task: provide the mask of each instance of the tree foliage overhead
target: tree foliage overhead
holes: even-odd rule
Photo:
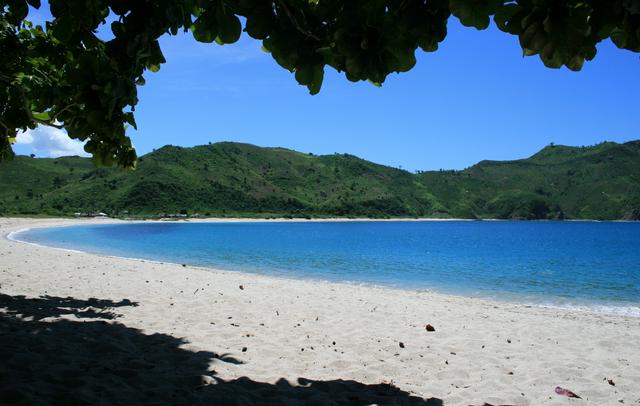
[[[30,8],[41,8],[40,0],[0,0],[0,159],[12,156],[11,144],[19,131],[42,124],[65,128],[71,138],[87,141],[85,149],[100,163],[133,166],[137,157],[126,132],[127,125],[136,127],[134,112],[137,101],[137,86],[143,85],[146,71],[157,71],[165,61],[157,39],[189,30],[197,41],[229,44],[237,41],[244,29],[250,37],[260,40],[279,65],[295,74],[295,79],[313,94],[319,92],[327,65],[344,74],[351,81],[367,80],[380,85],[390,73],[408,71],[416,64],[415,50],[435,51],[446,36],[448,19],[453,15],[466,26],[485,30],[492,19],[501,31],[518,36],[524,55],[538,55],[547,67],[580,70],[584,62],[595,58],[597,44],[608,37],[620,48],[640,53],[640,0],[336,0],[49,0],[52,19],[43,26],[34,25],[27,20]],[[100,37],[97,29],[109,22],[111,35]]]

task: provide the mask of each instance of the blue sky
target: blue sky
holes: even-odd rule
[[[538,57],[523,58],[517,38],[500,32],[494,26],[484,32],[464,27],[453,16],[449,22],[449,35],[436,53],[417,52],[418,63],[411,72],[391,75],[380,89],[366,82],[352,84],[341,74],[327,68],[323,87],[319,95],[310,96],[306,88],[298,85],[292,74],[278,66],[270,55],[261,51],[259,42],[244,35],[238,43],[224,46],[198,43],[188,34],[162,38],[161,43],[167,62],[158,73],[146,73],[146,85],[139,89],[140,101],[135,111],[139,129],[129,133],[140,155],[167,144],[190,146],[220,141],[235,141],[267,146],[279,146],[316,154],[349,153],[380,163],[408,169],[461,169],[484,159],[516,159],[529,156],[547,144],[588,145],[606,140],[622,142],[640,138],[640,115],[636,96],[640,94],[639,55],[620,50],[608,41],[599,45],[597,58],[578,72],[545,68]],[[16,152],[50,155],[46,141],[36,148],[33,142],[15,146]],[[48,129],[39,131],[43,136],[63,141],[64,135]]]

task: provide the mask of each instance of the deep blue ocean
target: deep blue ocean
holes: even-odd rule
[[[410,222],[394,221],[390,222],[335,222],[139,223],[108,225],[88,225],[26,230],[16,234],[12,238],[44,245],[110,255],[137,258],[295,278],[308,278],[389,286],[560,307],[575,307],[640,316],[640,223],[614,222],[529,222],[483,221]]]

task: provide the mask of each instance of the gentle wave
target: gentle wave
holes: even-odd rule
[[[6,237],[10,241],[22,243],[38,247],[46,248],[55,249],[67,252],[78,253],[89,253],[89,252],[73,249],[57,247],[49,245],[36,243],[24,240],[17,238],[17,234],[25,233],[32,230],[31,228],[25,228],[18,230],[14,231],[7,234]]]
[[[36,243],[19,239],[15,235],[32,230],[31,228],[26,228],[11,232],[5,236],[6,238],[12,241],[26,244],[38,247],[63,251],[81,254],[95,255],[100,257],[121,259],[144,262],[150,263],[163,264],[182,265],[182,264],[166,261],[160,261],[143,258],[101,254],[87,250],[81,250],[58,247],[52,245]],[[213,270],[218,270],[216,269],[210,268]]]
[[[546,304],[532,304],[535,306],[554,309],[565,310],[573,312],[575,311],[582,312],[603,314],[629,317],[640,318],[640,307],[631,305],[624,306],[606,305],[597,304],[587,305],[576,305],[558,304],[548,303]]]
[[[29,242],[17,239],[15,236],[18,234],[31,230],[31,228],[21,228],[23,229],[16,230],[11,232],[6,235],[6,237],[8,240],[26,243],[30,243]]]

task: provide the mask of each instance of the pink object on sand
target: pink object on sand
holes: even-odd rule
[[[567,389],[557,386],[555,389],[555,393],[559,395],[566,396],[572,398],[576,398],[580,399],[582,398],[573,392]]]

